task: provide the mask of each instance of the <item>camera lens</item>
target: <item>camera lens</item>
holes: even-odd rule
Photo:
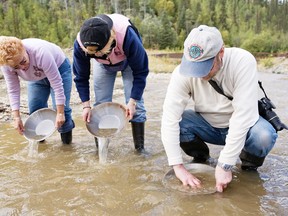
[[[284,124],[282,123],[280,119],[277,115],[272,109],[272,108],[276,108],[275,107],[272,102],[268,99],[266,98],[262,98],[262,99],[258,101],[258,105],[259,113],[263,118],[270,122],[270,124],[274,127],[276,131],[280,131],[284,129],[288,129],[288,127]]]
[[[284,129],[284,128],[287,129],[287,126],[281,122],[280,118],[277,115],[274,111],[270,111],[269,114],[269,118],[270,116],[269,120],[268,120],[275,129],[276,131],[280,131]]]

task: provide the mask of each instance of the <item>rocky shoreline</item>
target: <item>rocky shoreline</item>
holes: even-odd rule
[[[7,93],[6,83],[0,70],[0,122],[8,122],[12,120],[11,115],[9,101]],[[258,69],[259,67],[259,72],[263,73],[282,74],[288,74],[288,58],[284,57],[273,58],[273,66],[266,68],[259,64]],[[150,73],[147,79],[147,85],[144,95],[150,90],[147,91],[150,82],[155,82],[157,78],[160,83],[165,80],[165,85],[167,85],[169,81],[171,73],[156,73],[150,72]],[[26,85],[27,84],[25,81],[21,81],[21,107],[20,109],[22,117],[24,118],[28,116],[27,96]],[[81,109],[78,108],[81,103],[78,94],[76,90],[74,82],[73,81],[73,86],[71,94],[71,106],[73,110],[73,113],[77,115],[81,115]],[[117,77],[115,84],[114,97],[122,94],[122,81],[120,77]],[[160,88],[160,85],[162,89],[163,85],[161,84],[157,84],[156,87]],[[91,95],[94,95],[91,87]],[[149,103],[149,100],[146,100],[145,104]],[[146,95],[146,98],[149,98],[149,96]],[[92,82],[92,79],[89,80]],[[92,86],[94,85],[89,85]]]

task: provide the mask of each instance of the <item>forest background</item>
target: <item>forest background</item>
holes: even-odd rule
[[[253,53],[265,52],[270,54],[287,52],[288,48],[288,0],[176,0],[24,0],[0,0],[0,27],[1,35],[10,35],[22,38],[34,37],[44,39],[55,43],[63,48],[71,48],[82,23],[86,19],[101,13],[120,13],[129,17],[139,30],[142,37],[145,48],[150,49],[163,50],[181,50],[186,37],[193,27],[203,24],[215,26],[221,31],[226,46],[230,47],[234,46],[241,47],[248,50]]]

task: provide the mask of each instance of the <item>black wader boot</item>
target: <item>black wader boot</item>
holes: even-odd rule
[[[73,127],[70,131],[64,133],[60,133],[61,139],[63,144],[71,144],[72,140],[72,130],[75,126],[75,124],[73,120],[72,119]]]
[[[145,126],[145,122],[131,122],[132,130],[133,139],[134,143],[135,149],[138,153],[140,153],[144,152],[144,138]]]
[[[187,142],[180,142],[180,146],[186,154],[193,157],[193,162],[199,163],[203,163],[207,161],[210,157],[209,153],[209,149],[206,143],[199,138],[197,136],[194,140]]]
[[[94,137],[95,141],[96,149],[97,151],[99,146],[97,137]]]
[[[64,144],[71,144],[72,140],[72,130],[64,133],[60,133],[62,142]]]
[[[251,154],[247,152],[243,149],[239,157],[240,157],[241,161],[242,161],[242,165],[241,166],[242,170],[252,170],[256,171],[258,167],[262,166],[264,162],[265,158],[266,157],[258,157]]]

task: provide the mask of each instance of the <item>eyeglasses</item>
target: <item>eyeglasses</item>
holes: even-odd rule
[[[23,57],[23,58],[18,65],[16,65],[12,68],[17,69],[21,69],[19,68],[27,63],[27,61],[26,57]]]
[[[216,63],[216,59],[217,57],[216,55],[213,61],[213,64],[210,70],[210,73],[214,68]]]
[[[86,48],[88,54],[90,55],[94,55],[98,57],[104,56],[105,55],[109,55],[114,47],[116,46],[116,40],[112,40],[114,41],[112,42],[110,48],[109,46],[108,53],[105,48],[104,50],[105,46],[104,48],[100,50],[96,49],[96,47],[91,48],[93,49],[88,49]]]

